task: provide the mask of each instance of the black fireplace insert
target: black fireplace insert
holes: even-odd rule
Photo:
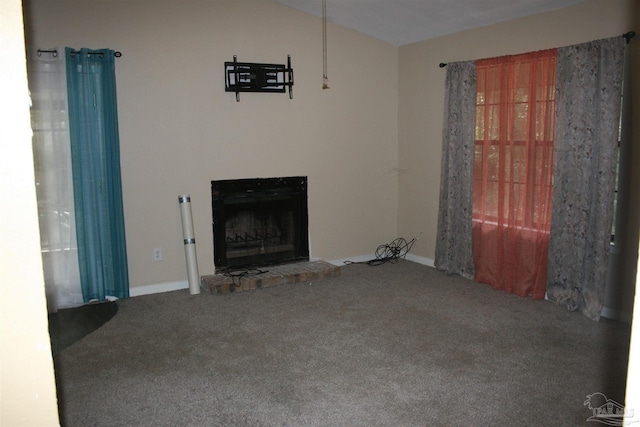
[[[217,271],[233,268],[250,268],[299,261],[309,260],[307,186],[307,177],[261,178],[211,181],[213,219],[214,263]]]

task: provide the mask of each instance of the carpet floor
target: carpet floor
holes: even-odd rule
[[[63,350],[55,358],[61,424],[71,426],[465,426],[551,426],[594,425],[586,420],[593,413],[584,403],[588,395],[599,392],[623,404],[630,329],[629,325],[607,320],[595,322],[548,302],[521,298],[410,261],[373,267],[362,265],[343,266],[340,277],[222,296],[205,293],[192,296],[187,290],[142,296],[118,301],[118,314],[100,328]]]

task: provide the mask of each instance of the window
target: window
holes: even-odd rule
[[[548,231],[548,220],[552,182],[555,87],[555,56],[538,52],[533,54],[495,58],[477,62],[477,84],[473,202],[473,216],[476,221],[508,223],[514,226]]]

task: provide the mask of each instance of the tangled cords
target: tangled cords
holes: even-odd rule
[[[397,238],[390,243],[381,245],[376,250],[374,259],[364,262],[359,262],[345,261],[345,264],[366,264],[372,266],[378,266],[388,262],[391,263],[397,263],[400,258],[404,259],[415,243],[418,238],[414,238],[408,242],[403,238]]]
[[[248,276],[260,275],[268,272],[268,270],[262,270],[255,268],[233,267],[227,267],[222,274],[228,277],[231,277],[232,281],[232,285],[237,288],[241,287],[242,279]],[[236,284],[236,278],[239,281]]]

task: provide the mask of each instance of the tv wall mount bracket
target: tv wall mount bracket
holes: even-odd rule
[[[270,64],[258,63],[238,62],[235,54],[232,62],[225,62],[225,92],[235,92],[236,96],[236,102],[240,101],[240,92],[264,92],[285,93],[288,89],[289,98],[293,100],[293,94],[292,90],[294,82],[293,71],[291,64],[291,55],[287,55],[287,64]]]

